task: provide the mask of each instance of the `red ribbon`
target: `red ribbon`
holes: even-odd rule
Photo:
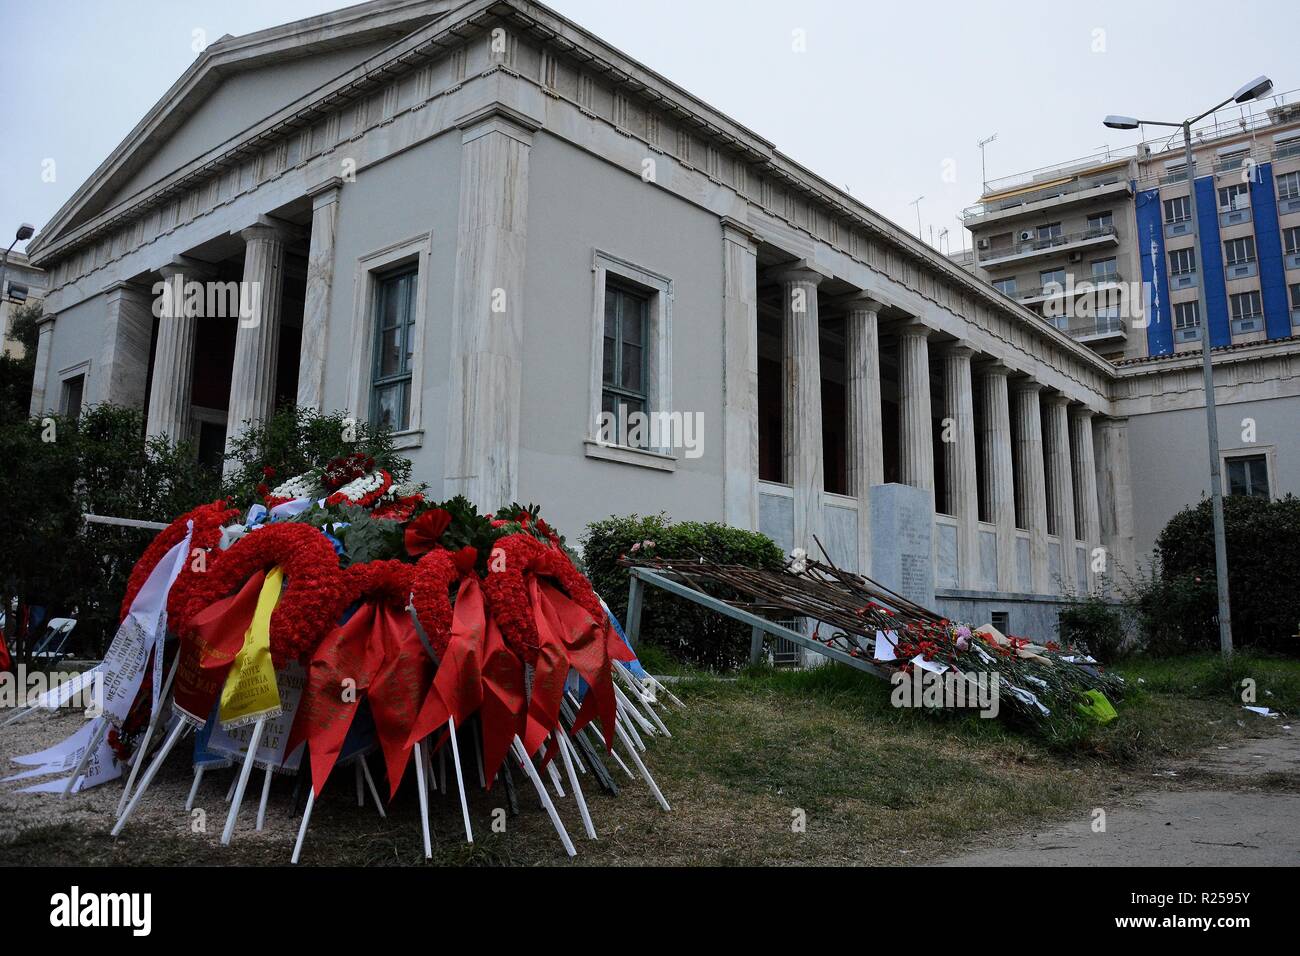
[[[285,752],[291,754],[304,739],[310,751],[313,791],[319,795],[340,754],[342,746],[356,713],[362,693],[370,684],[373,675],[383,663],[383,640],[375,641],[372,636],[379,624],[376,605],[368,602],[359,607],[346,623],[330,632],[317,648],[311,659],[307,681]],[[356,683],[353,687],[344,684],[349,679]]]
[[[524,672],[522,662],[505,643],[499,628],[489,617],[486,622],[482,665],[482,700],[480,711],[483,733],[483,749],[485,773],[490,786],[509,750],[511,741],[524,732],[525,714]]]
[[[479,708],[482,698],[481,673],[486,622],[484,601],[478,577],[471,573],[460,581],[447,647],[407,741],[412,746],[446,724],[451,717],[462,723]]]
[[[536,752],[550,732],[558,726],[560,709],[564,694],[564,687],[570,667],[563,634],[565,625],[558,617],[554,601],[557,590],[540,582],[534,574],[528,581],[528,588],[539,639],[524,739],[525,751],[531,755]]]
[[[410,555],[417,557],[433,549],[452,522],[452,515],[444,509],[436,508],[424,512],[406,525],[404,536],[405,546]]]
[[[258,571],[251,576],[237,593],[218,600],[194,616],[190,631],[182,638],[180,660],[175,681],[174,703],[182,711],[198,720],[206,721],[211,713],[251,624],[265,576],[265,571]]]
[[[408,739],[422,701],[430,688],[432,663],[421,642],[410,614],[389,602],[384,602],[375,615],[370,637],[371,647],[383,647],[383,657],[370,682],[367,696],[375,721],[377,733],[385,758],[390,786],[390,799],[397,792],[414,744]]]

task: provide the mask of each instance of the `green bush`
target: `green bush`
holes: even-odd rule
[[[785,560],[779,547],[764,535],[719,524],[688,521],[674,524],[664,513],[656,516],[614,516],[588,525],[582,540],[584,567],[595,587],[621,621],[626,616],[629,575],[618,559],[642,552],[660,558],[699,558],[760,568],[779,569]],[[747,663],[750,640],[750,627],[654,588],[646,589],[638,640],[661,647],[675,658],[710,669],[725,671]]]
[[[0,468],[5,494],[0,497],[0,518],[6,533],[5,547],[0,550],[0,591],[6,606],[44,606],[48,617],[71,616],[79,620],[73,641],[78,654],[100,656],[117,628],[117,613],[130,569],[154,535],[150,530],[85,523],[83,513],[165,522],[200,503],[219,497],[219,477],[198,465],[192,446],[157,440],[145,443],[143,414],[136,410],[103,405],[85,409],[76,420],[55,416],[33,419],[10,417],[0,424]],[[11,635],[17,618],[9,622]]]
[[[1295,655],[1300,651],[1295,635],[1300,627],[1300,589],[1294,585],[1300,577],[1300,499],[1290,495],[1277,500],[1231,495],[1224,499],[1230,599],[1234,645]],[[1219,645],[1216,581],[1211,504],[1208,500],[1175,514],[1158,537],[1155,550],[1156,565],[1151,576],[1136,589],[1136,601],[1145,637],[1152,651],[1217,649]]]
[[[1070,646],[1085,650],[1102,662],[1109,663],[1118,659],[1122,654],[1127,634],[1122,608],[1095,595],[1084,598],[1064,607],[1059,614],[1058,623],[1059,643],[1064,647]]]
[[[232,442],[229,456],[236,464],[226,483],[225,493],[239,506],[258,499],[258,486],[265,484],[271,487],[340,456],[360,452],[372,457],[401,484],[410,478],[410,461],[395,454],[390,433],[372,428],[368,423],[350,418],[340,411],[324,413],[308,408],[282,406],[264,422],[246,422],[242,433]]]

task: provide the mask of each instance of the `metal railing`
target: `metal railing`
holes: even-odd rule
[[[1094,239],[1116,237],[1117,233],[1114,225],[1086,229],[1081,232],[1067,233],[1013,243],[1010,247],[994,250],[985,250],[986,254],[979,259],[981,264],[1000,259],[1029,252],[1047,251]]]
[[[1127,335],[1127,327],[1122,318],[1116,317],[1109,317],[1099,319],[1086,325],[1067,328],[1067,334],[1076,339],[1080,339],[1094,336],[1117,335]]]
[[[1080,180],[1068,183],[1045,186],[1041,189],[1021,193],[1001,199],[985,200],[963,209],[960,215],[963,221],[975,219],[994,213],[1005,211],[1033,203],[1067,196],[1073,194],[1106,187],[1120,186],[1127,190],[1128,186],[1123,178],[1107,182],[1101,182]]]

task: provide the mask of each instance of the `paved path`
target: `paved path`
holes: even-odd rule
[[[1094,832],[1092,812],[1039,833],[1020,835],[1000,846],[981,849],[944,861],[942,865],[1093,866],[1300,865],[1300,793],[1227,788],[1264,783],[1266,774],[1300,774],[1300,734],[1293,731],[1282,736],[1244,741],[1240,748],[1208,751],[1193,767],[1220,779],[1206,784],[1206,788],[1152,791],[1113,806],[1105,806],[1105,832]]]

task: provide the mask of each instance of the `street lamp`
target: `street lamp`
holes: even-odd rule
[[[1201,324],[1202,357],[1209,453],[1221,654],[1227,658],[1233,653],[1231,628],[1225,529],[1214,384],[1208,332],[1205,282],[1197,283],[1198,316]],[[1145,125],[1182,128],[1185,150],[1185,166],[1189,190],[1189,212],[1194,238],[1198,224],[1194,158],[1190,129],[1197,122],[1231,103],[1244,103],[1266,95],[1272,88],[1272,81],[1262,75],[1243,86],[1229,98],[1197,116],[1178,122],[1143,120],[1128,116],[1108,115],[1103,124],[1111,129],[1130,130]]]
[[[4,282],[7,271],[7,264],[9,255],[14,245],[19,241],[24,241],[30,239],[35,231],[32,225],[23,222],[17,229],[14,241],[10,243],[0,259],[0,296],[4,295]]]

